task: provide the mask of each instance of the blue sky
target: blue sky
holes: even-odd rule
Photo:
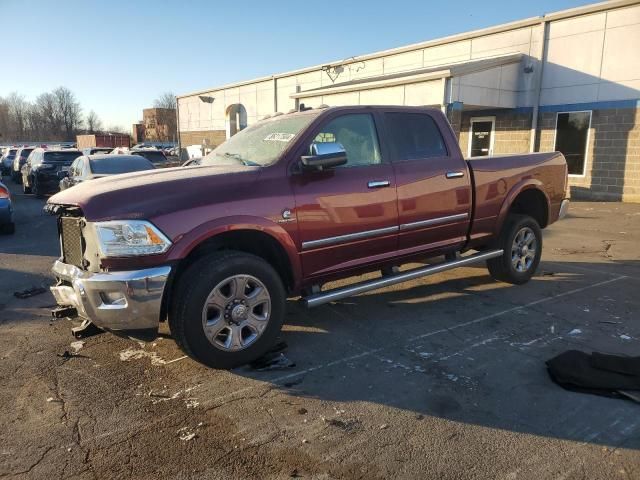
[[[395,47],[591,3],[583,0],[539,0],[535,2],[458,0],[449,2],[418,0],[331,0],[295,2],[176,0],[0,0],[0,16],[3,26],[0,54],[4,68],[0,80],[0,97],[16,90],[32,100],[40,93],[63,85],[75,92],[85,112],[95,109],[105,126],[119,125],[128,129],[161,92],[170,91],[179,94]]]

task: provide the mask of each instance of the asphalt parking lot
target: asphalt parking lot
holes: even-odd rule
[[[76,344],[66,320],[51,321],[49,310],[54,302],[49,292],[17,300],[12,292],[50,283],[48,271],[59,250],[54,219],[42,213],[43,200],[21,195],[14,186],[18,233],[0,238],[0,478],[129,478],[230,479],[331,478],[544,479],[640,479],[640,405],[633,402],[564,391],[548,378],[544,361],[567,349],[638,355],[640,344],[640,205],[607,203],[574,203],[569,217],[546,230],[543,260],[534,281],[519,288],[492,281],[485,268],[463,268],[306,311],[291,300],[283,336],[288,346],[285,355],[296,365],[282,370],[258,371],[246,367],[230,371],[212,371],[183,356],[164,325],[161,338],[148,345],[102,333]]]

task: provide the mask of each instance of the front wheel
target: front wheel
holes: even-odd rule
[[[506,220],[496,246],[504,251],[503,255],[487,261],[487,267],[492,277],[497,280],[517,285],[527,283],[534,274],[540,261],[542,250],[542,235],[540,227],[535,219],[526,215],[510,215]]]
[[[249,363],[264,354],[276,341],[282,325],[285,311],[286,293],[281,279],[272,266],[261,258],[253,255],[234,251],[224,251],[210,254],[199,259],[185,270],[177,280],[169,316],[169,324],[173,337],[185,353],[210,367],[226,369]]]

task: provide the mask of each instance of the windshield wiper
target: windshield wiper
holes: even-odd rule
[[[232,158],[239,161],[242,165],[247,166],[260,166],[258,163],[252,162],[248,160],[244,159],[238,154],[236,153],[226,152],[222,154],[226,157],[231,158]]]

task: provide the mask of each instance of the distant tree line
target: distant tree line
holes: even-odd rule
[[[0,97],[0,144],[7,143],[30,141],[75,141],[78,133],[99,133],[103,131],[102,124],[96,113],[92,109],[85,117],[81,107],[73,92],[65,87],[58,87],[52,91],[40,94],[33,102],[27,101],[24,96],[14,92],[5,97]],[[105,131],[124,133],[123,129],[119,127],[111,127]]]

